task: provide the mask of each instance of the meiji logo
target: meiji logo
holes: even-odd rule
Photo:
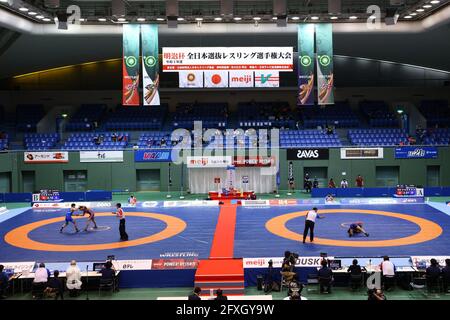
[[[236,83],[243,83],[247,84],[252,82],[253,80],[251,75],[247,75],[243,76],[235,76],[231,77],[231,82]]]
[[[416,149],[408,152],[408,157],[424,157],[426,152],[424,151],[426,150],[418,148]]]

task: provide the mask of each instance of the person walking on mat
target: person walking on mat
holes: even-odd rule
[[[303,242],[304,244],[309,231],[310,237],[310,242],[314,242],[314,229],[316,217],[320,219],[324,217],[319,216],[318,211],[319,210],[315,207],[310,211],[308,211],[308,212],[305,219],[305,226],[303,236]]]
[[[125,222],[125,216],[122,208],[121,207],[121,203],[117,203],[116,206],[117,210],[114,214],[119,218],[119,225],[120,239],[123,241],[127,241],[128,239],[128,234],[126,233]]]

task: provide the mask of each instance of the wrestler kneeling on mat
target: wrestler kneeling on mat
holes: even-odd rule
[[[370,234],[366,232],[363,227],[363,223],[361,222],[353,222],[355,223],[351,223],[347,232],[348,232],[349,237],[351,237],[356,234],[363,233],[367,238],[369,235]]]

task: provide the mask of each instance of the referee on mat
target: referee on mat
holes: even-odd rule
[[[316,217],[320,219],[324,217],[319,216],[318,211],[318,210],[315,206],[312,210],[307,213],[305,221],[305,226],[303,236],[303,242],[304,244],[309,231],[310,237],[310,242],[314,242],[314,229]]]
[[[121,203],[117,203],[116,206],[117,210],[115,213],[117,217],[118,219],[119,217],[119,225],[120,239],[123,241],[127,241],[128,239],[128,234],[126,233],[125,224],[125,216],[122,208],[121,207]]]

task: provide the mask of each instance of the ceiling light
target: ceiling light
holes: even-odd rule
[[[215,16],[214,21],[222,21],[222,18],[220,17],[216,17]]]
[[[351,20],[355,20],[359,18],[356,16],[350,16],[349,19]]]
[[[297,16],[295,16],[291,18],[293,19],[291,20],[297,20],[301,19]]]
[[[118,18],[117,21],[120,22],[126,22],[126,18]]]
[[[45,19],[41,19],[46,22],[50,22],[52,20],[48,18],[43,18]]]
[[[253,17],[253,20],[258,21],[262,20],[261,19],[260,17]]]
[[[409,14],[412,16],[416,16],[418,14],[414,12],[414,13]]]
[[[0,2],[4,3],[8,2],[8,0],[0,0]]]
[[[32,16],[38,15],[36,14],[38,13],[31,11],[27,13]]]
[[[21,10],[19,11],[25,12],[29,11],[29,9],[24,7],[22,7],[18,9]]]
[[[243,19],[240,17],[235,17],[233,18],[235,21],[239,21]]]
[[[147,19],[143,18],[137,18],[137,21],[142,22],[143,22]]]
[[[427,9],[432,7],[432,5],[428,4],[426,5],[422,5],[424,6],[422,7]]]
[[[41,15],[37,15],[36,18],[41,19],[43,19],[45,17]]]
[[[80,22],[84,22],[87,20],[84,18],[80,18],[79,20]]]
[[[424,12],[425,10],[421,8],[420,8],[415,11],[419,12]]]
[[[159,21],[163,21],[166,19],[158,17],[156,20]]]
[[[339,18],[337,16],[333,16],[329,18],[332,20],[336,20]]]
[[[202,17],[198,17],[194,19],[197,21],[203,21],[203,18]]]
[[[438,0],[434,0],[429,3],[433,4],[438,4],[441,2]]]
[[[410,15],[408,15],[403,18],[407,19],[411,19],[413,17]]]
[[[106,22],[106,18],[98,18],[98,21],[101,22]]]
[[[319,20],[319,17],[318,16],[315,16],[311,17],[311,20]]]
[[[271,20],[275,20],[279,19],[275,16],[271,18],[273,19]]]
[[[177,21],[183,21],[186,20],[182,17],[179,17],[178,16]]]

